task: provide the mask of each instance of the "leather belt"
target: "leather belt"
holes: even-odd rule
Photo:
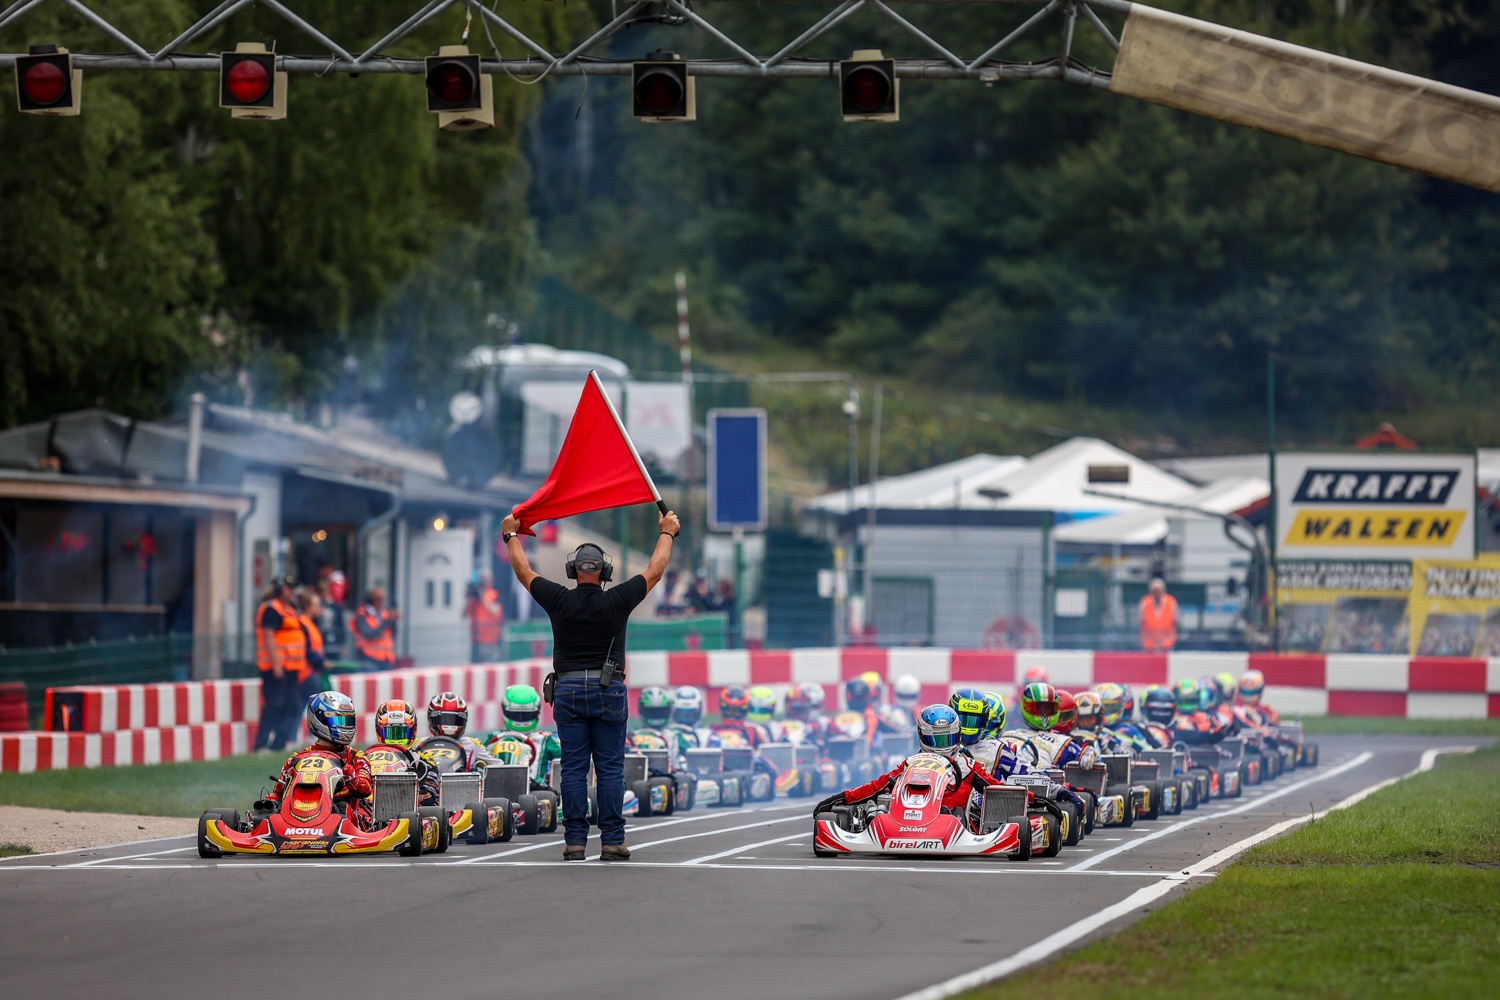
[[[559,681],[573,679],[598,681],[604,673],[601,669],[584,669],[582,670],[557,671],[556,675]],[[616,679],[624,680],[624,671],[616,671]]]

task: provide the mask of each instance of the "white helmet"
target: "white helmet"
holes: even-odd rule
[[[701,720],[704,709],[704,693],[698,688],[686,685],[677,687],[672,694],[671,721],[676,724],[695,728]]]
[[[823,711],[826,701],[826,692],[822,683],[805,682],[799,686],[806,694],[810,703],[812,712],[815,716]]]
[[[893,700],[896,705],[908,708],[915,708],[921,698],[921,682],[912,674],[903,674],[894,681],[893,688]]]

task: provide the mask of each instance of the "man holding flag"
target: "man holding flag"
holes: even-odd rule
[[[628,704],[624,672],[627,618],[664,575],[680,525],[675,513],[668,511],[596,374],[591,372],[556,462],[545,484],[502,521],[502,537],[517,580],[550,616],[553,632],[553,711],[562,752],[562,811],[565,818],[565,861],[584,861],[588,832],[588,772],[591,761],[595,772],[602,861],[627,861],[631,854],[624,842],[624,757]],[[532,533],[531,526],[541,521],[589,511],[651,501],[658,506],[660,534],[645,572],[607,590],[614,568],[601,548],[589,542],[579,546],[567,563],[566,574],[578,582],[572,591],[532,571],[519,535]]]

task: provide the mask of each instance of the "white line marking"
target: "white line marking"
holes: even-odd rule
[[[107,862],[115,862],[141,859],[182,852],[196,850],[196,845],[169,849],[155,852],[104,858],[67,865],[59,867],[70,868],[82,868],[94,866]]]
[[[994,981],[1047,958],[1098,929],[1165,895],[1195,876],[1205,874],[1206,870],[1283,831],[1311,819],[1312,815],[1303,815],[1286,820],[1225,848],[1195,864],[1136,891],[1124,899],[1033,944],[1009,957],[902,997],[897,1000],[943,1000]],[[1446,752],[1472,752],[1473,747],[1424,751],[1419,767],[1404,778],[1431,768],[1438,754]],[[1389,779],[1359,792],[1333,807],[1337,809],[1357,801],[1399,779]],[[1358,765],[1372,755],[1364,753],[1342,766],[1344,770]],[[1299,786],[1294,785],[1283,791],[1295,790]],[[1080,866],[1074,866],[1069,872],[1077,871]]]
[[[1212,818],[1219,818],[1244,812],[1265,802],[1293,793],[1311,785],[1339,775],[1364,763],[1373,757],[1373,753],[1365,752],[1337,768],[1330,769],[1281,789],[1258,800],[1245,802],[1214,816],[1203,815],[1183,820],[1085,860],[1073,866],[1071,870],[1082,870],[1093,866],[1110,857]]]
[[[688,839],[710,836],[773,825],[790,821],[803,820],[811,817],[797,816],[790,816],[771,820],[731,827],[711,830],[652,841],[632,846],[632,851]]]
[[[800,832],[789,836],[745,845],[740,847],[715,854],[682,862],[683,865],[697,865],[738,854],[754,848],[800,839],[806,839],[810,836],[805,832]]]
[[[938,867],[934,865],[856,865],[844,859],[806,863],[743,864],[738,861],[700,864],[694,868],[728,871],[766,871],[847,872],[893,872],[944,875],[981,875],[1001,877],[1040,875],[1054,877],[1062,875],[1125,877],[1158,879],[1164,876],[1160,870],[1144,871],[1095,869],[1074,873],[1067,870],[1045,870],[1020,863],[967,867]],[[300,857],[294,860],[247,856],[233,861],[190,863],[181,862],[106,864],[88,868],[45,866],[19,866],[10,871],[82,872],[115,871],[199,871],[270,870],[293,871],[311,868],[381,868],[420,867],[432,871],[445,871],[447,867],[427,858],[422,861],[334,859],[321,861]],[[599,868],[573,862],[529,860],[479,862],[481,866],[516,868]],[[681,862],[631,860],[607,863],[610,867],[621,868],[680,869],[686,866]],[[1217,874],[1209,870],[1190,877],[1213,878]]]
[[[163,842],[180,839],[194,835],[188,834],[167,837],[153,838],[92,847],[88,847],[12,856],[0,859],[0,864],[11,861],[26,860],[95,851],[104,851],[116,848]]]

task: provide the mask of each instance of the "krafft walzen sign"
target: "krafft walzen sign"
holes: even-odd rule
[[[1285,453],[1276,455],[1278,557],[1282,559],[1403,560],[1422,558],[1468,559],[1474,556],[1475,460],[1474,455],[1366,452],[1340,453]]]

